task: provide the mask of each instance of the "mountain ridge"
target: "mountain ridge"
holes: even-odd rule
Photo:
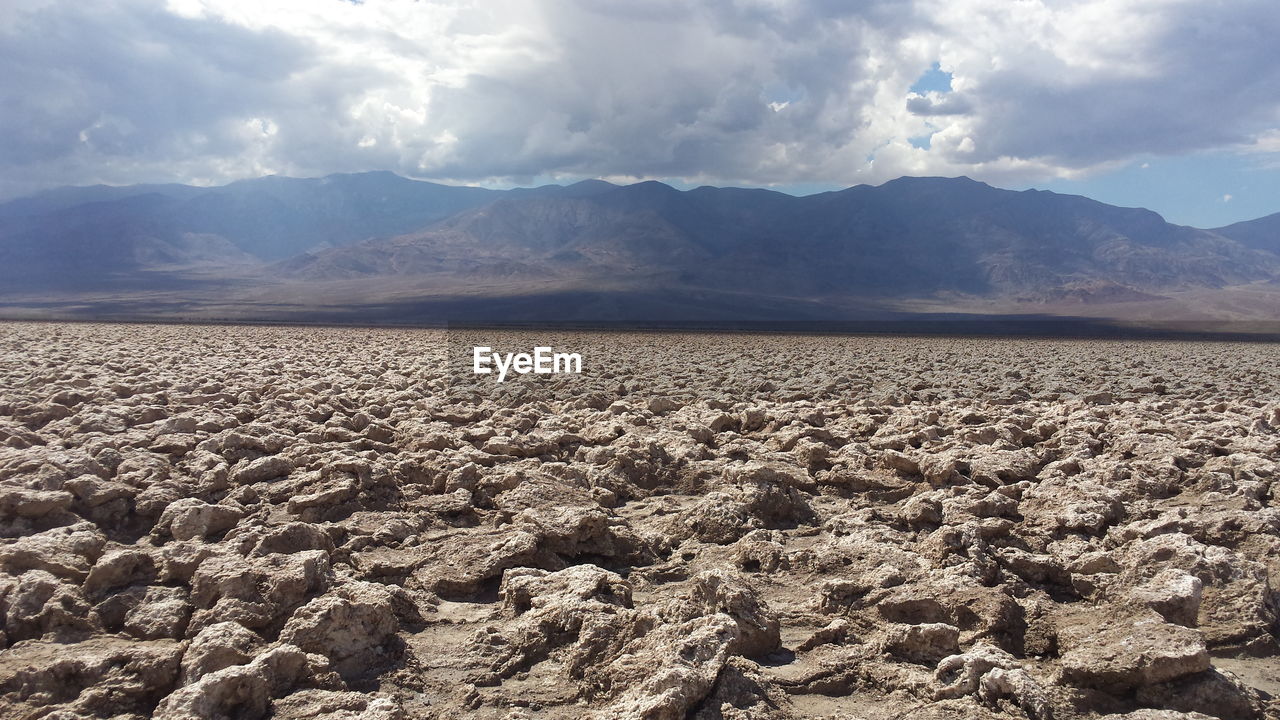
[[[0,204],[0,274],[10,288],[0,294],[18,303],[35,292],[71,297],[109,278],[111,287],[141,293],[158,282],[180,295],[183,278],[198,278],[204,287],[227,286],[193,304],[227,302],[233,291],[282,304],[378,305],[379,292],[402,305],[416,297],[454,298],[461,302],[547,290],[680,298],[695,306],[699,297],[755,298],[749,315],[794,301],[829,309],[834,317],[870,303],[923,300],[1020,306],[1107,305],[1123,316],[1131,308],[1193,293],[1280,287],[1280,214],[1209,231],[1174,224],[1149,209],[1115,207],[1089,198],[1040,190],[1010,191],[968,178],[910,177],[797,197],[769,189],[703,186],[683,191],[655,181],[618,185],[601,180],[505,190],[442,185],[375,172],[304,179],[269,176],[206,189],[179,185],[66,188]],[[609,303],[625,316],[627,301]]]

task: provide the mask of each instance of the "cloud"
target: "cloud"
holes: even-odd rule
[[[861,3],[785,0],[719,0],[711,2],[592,0],[366,0],[168,0],[37,0],[0,8],[0,102],[0,196],[63,184],[171,181],[213,183],[274,172],[301,176],[380,168],[435,180],[504,184],[559,177],[682,178],[692,182],[755,184],[878,182],[901,174],[965,174],[994,182],[1078,176],[1146,155],[1180,154],[1224,146],[1266,153],[1280,136],[1280,67],[1272,38],[1280,35],[1280,18],[1268,0],[1212,5],[1184,0],[1027,0],[1013,4],[984,0],[877,0]],[[951,77],[952,92],[912,93],[910,87],[935,64]]]
[[[1270,39],[1280,32],[1280,16],[1268,0],[1242,0],[1225,6],[1179,0],[1115,2],[1021,2],[1009,13],[1004,5],[974,0],[937,2],[941,57],[962,80],[966,98],[980,111],[958,122],[959,129],[976,140],[970,163],[1009,158],[1037,159],[1063,171],[1082,170],[1121,158],[1144,154],[1180,154],[1243,143],[1280,125],[1280,97],[1261,88],[1280,86],[1280,54]]]
[[[961,96],[932,92],[924,95],[915,94],[907,99],[907,109],[913,114],[923,116],[963,115],[972,111],[972,107],[967,100]]]
[[[1233,199],[1233,195],[1229,194],[1224,194],[1222,197],[1222,202],[1225,203],[1229,203]]]

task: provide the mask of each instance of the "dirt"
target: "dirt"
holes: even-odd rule
[[[27,718],[1102,718],[1278,718],[1280,526],[1280,348],[1277,344],[666,333],[556,333],[211,326],[8,323],[0,334],[0,717]],[[546,345],[583,355],[582,375],[521,375],[503,383],[468,372],[473,345],[513,351]]]

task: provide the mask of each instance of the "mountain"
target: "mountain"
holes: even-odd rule
[[[220,264],[239,265],[256,261],[274,261],[313,249],[338,246],[371,237],[408,232],[490,199],[494,192],[480,188],[448,186],[405,179],[387,171],[308,179],[266,177],[207,188],[177,185],[64,188],[0,205],[0,278],[30,286],[70,289],[112,278],[175,266]]]
[[[917,297],[951,293],[1043,300],[1066,298],[1148,298],[1164,292],[1244,284],[1280,278],[1280,256],[1208,231],[1172,225],[1151,211],[1112,207],[1086,198],[1039,191],[1013,192],[963,178],[902,178],[877,187],[862,186],[800,198],[770,191],[704,187],[685,192],[654,182],[594,188],[590,195],[566,191],[506,194],[493,202],[455,215],[418,232],[300,256],[278,266],[287,275],[314,280],[363,277],[455,274],[475,278],[587,278],[624,283],[639,278],[665,285],[793,296]]]
[[[1079,314],[1115,318],[1188,316],[1274,319],[1280,290],[1279,215],[1209,231],[1174,225],[1149,210],[1115,207],[1082,197],[1042,191],[1007,191],[965,178],[910,178],[801,197],[760,189],[701,187],[684,192],[654,181],[621,186],[601,181],[497,191],[413,181],[386,172],[309,179],[266,177],[208,189],[176,185],[60,189],[0,206],[0,303],[26,308],[35,296],[69,308],[91,289],[110,288],[114,307],[149,317],[216,307],[245,320],[305,317],[416,322],[443,318],[548,320],[757,319],[841,319],[891,315],[908,306],[993,313]]]
[[[387,171],[349,175],[334,175],[317,179],[270,177],[236,182],[191,199],[170,213],[171,220],[194,231],[223,235],[245,251],[266,260],[280,259],[317,247],[346,244],[360,239],[404,233],[490,200],[495,193],[481,188],[449,186],[405,179]]]
[[[1241,243],[1248,247],[1280,254],[1280,212],[1257,219],[1237,223],[1224,227],[1215,229],[1213,232]]]

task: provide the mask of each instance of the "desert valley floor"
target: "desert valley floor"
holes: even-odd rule
[[[1280,345],[1244,343],[637,333],[495,333],[396,329],[0,323],[0,718],[699,718],[1024,718],[1280,718]],[[581,376],[522,376],[502,384],[465,368],[472,345],[525,348],[546,344],[583,355]]]

